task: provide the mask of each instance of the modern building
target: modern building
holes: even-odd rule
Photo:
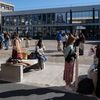
[[[83,32],[87,39],[100,39],[100,5],[88,5],[90,6],[85,6],[67,7],[56,8],[40,9],[32,10],[18,11],[2,13],[2,31],[6,31],[12,33],[15,31],[19,33],[20,36],[27,36],[35,38],[41,35],[43,36],[43,38],[55,39],[56,35],[56,32],[62,30],[60,31],[64,31],[68,33],[73,33],[77,31],[77,30]]]
[[[1,30],[1,13],[4,12],[10,12],[14,11],[14,5],[13,5],[9,3],[7,3],[0,1],[0,32]]]

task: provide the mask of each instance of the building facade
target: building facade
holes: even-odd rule
[[[10,12],[14,11],[14,5],[13,5],[9,3],[7,3],[0,1],[0,32],[1,30],[1,13],[4,12]]]
[[[56,32],[59,31],[64,31],[67,33],[73,33],[77,31],[81,31],[85,35],[87,39],[100,39],[100,5],[91,5],[89,6],[85,6],[69,7],[55,8],[43,9],[31,10],[21,11],[7,12],[2,13],[2,31],[6,31],[12,34],[16,31],[17,32],[18,32],[20,36],[26,36],[34,38],[41,36],[45,39],[55,39],[56,37]]]

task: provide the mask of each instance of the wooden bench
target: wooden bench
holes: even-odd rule
[[[23,64],[18,63],[16,64],[4,63],[2,64],[1,65],[0,77],[0,81],[1,80],[12,82],[21,82],[23,79],[23,66],[24,68]],[[34,65],[34,64],[38,63],[38,59],[33,59],[31,60],[21,60],[23,61],[30,64],[30,65]]]

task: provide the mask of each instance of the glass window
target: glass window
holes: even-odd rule
[[[51,15],[51,23],[54,24],[55,22],[55,14],[53,12]]]
[[[51,22],[51,18],[50,14],[47,14],[47,24],[50,24]]]
[[[55,18],[56,23],[66,23],[66,13],[56,13]]]
[[[25,17],[23,16],[21,16],[21,24],[24,25],[25,25]]]
[[[67,13],[66,17],[67,19],[67,23],[70,23],[70,13]]]
[[[42,23],[45,24],[46,24],[46,14],[42,14]]]
[[[72,18],[75,19],[92,19],[93,13],[92,15],[92,11],[87,11],[89,12],[72,12]]]
[[[21,25],[21,16],[18,16],[18,25]]]
[[[41,24],[41,17],[42,19],[41,14],[38,14],[38,20],[37,18],[38,24]]]
[[[98,11],[95,11],[95,19],[98,19],[99,16]]]
[[[72,12],[72,23],[91,23],[93,19],[93,11],[87,11],[83,12]]]
[[[36,14],[37,15],[33,15],[33,24],[37,24],[38,22],[38,15]]]

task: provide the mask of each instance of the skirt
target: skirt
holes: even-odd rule
[[[66,85],[70,85],[73,80],[74,67],[74,61],[70,61],[69,63],[65,61],[64,72],[63,76],[63,80],[66,82]]]

